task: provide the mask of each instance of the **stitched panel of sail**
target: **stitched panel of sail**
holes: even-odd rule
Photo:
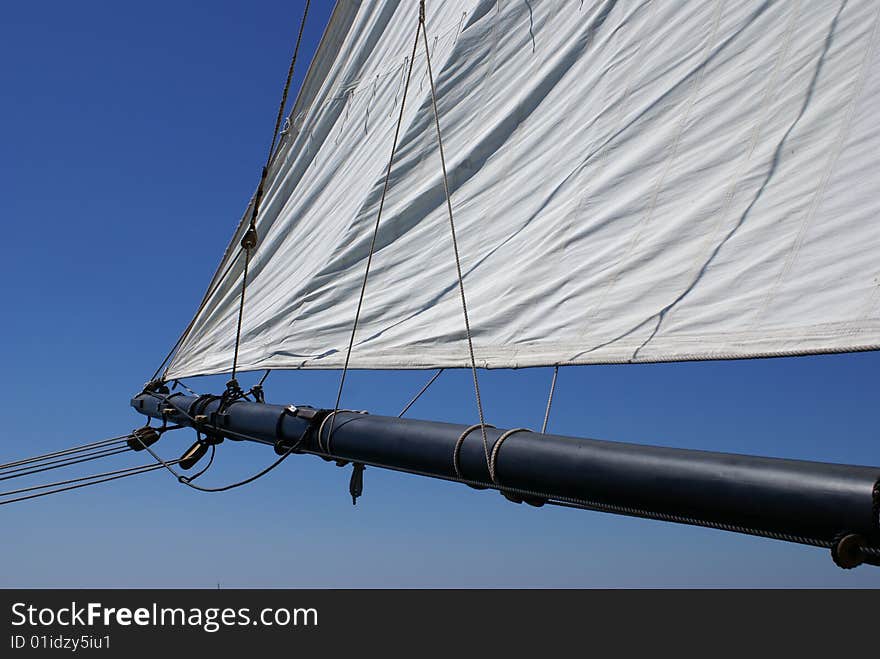
[[[877,349],[880,345],[880,194],[880,46],[880,4],[872,0],[793,2],[698,0],[693,2],[541,0],[428,0],[427,25],[476,357],[481,368],[731,358]],[[271,174],[257,225],[261,242],[251,263],[239,361],[241,369],[342,367],[383,181],[418,2],[342,2],[305,83],[309,101],[298,102]],[[418,54],[351,364],[352,368],[452,368],[469,366],[445,215],[443,185],[427,85],[420,85],[426,61]],[[239,272],[233,267],[228,281],[211,296],[170,365],[168,378],[228,371],[234,344]]]

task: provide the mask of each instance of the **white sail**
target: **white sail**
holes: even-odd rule
[[[486,368],[731,358],[880,348],[880,1],[761,1],[428,0],[427,27],[476,360]],[[238,368],[341,368],[348,346],[418,18],[418,2],[339,1],[291,117],[291,126],[270,172],[257,224],[260,241],[250,265]],[[354,368],[468,367],[469,363],[424,54],[420,43],[350,367]],[[243,264],[236,254],[241,227],[216,274],[213,289],[169,366],[167,378],[228,371],[232,361]]]

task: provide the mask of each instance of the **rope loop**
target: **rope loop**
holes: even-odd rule
[[[463,478],[460,462],[460,453],[464,442],[469,434],[475,430],[480,429],[484,432],[488,428],[496,428],[492,424],[479,423],[467,427],[458,438],[454,447],[453,454],[453,465],[456,476],[460,479]]]
[[[332,435],[335,428],[332,422],[325,443],[322,436],[324,428],[327,422],[332,420],[338,414],[344,412],[364,415],[369,414],[363,410],[336,409],[330,411],[324,416],[319,425],[317,435],[317,442],[319,447],[325,454],[332,455]]]
[[[493,446],[489,462],[489,474],[492,481],[496,486],[501,486],[497,478],[496,467],[497,460],[501,446],[506,439],[517,433],[524,432],[534,432],[527,428],[514,428],[503,433],[497,440]]]

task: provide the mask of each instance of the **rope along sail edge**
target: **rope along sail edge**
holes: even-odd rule
[[[214,284],[205,295],[193,318],[157,368],[150,380],[155,381],[192,330],[199,316],[212,296],[223,282],[243,251],[249,261],[249,251],[256,246],[256,235],[255,224],[268,171],[277,153],[275,149],[279,134],[299,51],[310,6],[310,0],[306,0],[290,65],[288,71],[274,126],[272,138],[266,162],[261,171],[261,177],[254,197],[248,230],[246,232],[238,249]],[[232,379],[234,379],[237,365],[241,317],[243,310],[248,264],[246,260],[243,278],[238,324],[232,370]],[[246,241],[249,245],[253,241],[252,247],[245,247]]]

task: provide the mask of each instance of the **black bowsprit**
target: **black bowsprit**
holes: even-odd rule
[[[852,562],[853,539],[840,548],[840,538],[850,534],[860,537],[858,554],[867,563],[873,563],[880,543],[877,513],[880,467],[854,466],[621,443],[548,434],[517,432],[485,427],[491,449],[497,447],[491,477],[480,440],[459,442],[468,426],[342,411],[335,411],[331,438],[315,431],[315,418],[329,417],[318,412],[307,419],[286,407],[240,400],[229,405],[220,418],[212,414],[221,403],[215,399],[205,405],[204,417],[222,419],[222,425],[210,426],[211,432],[230,438],[292,448],[330,460],[384,468],[464,483],[476,487],[499,490],[512,501],[546,503],[707,527],[833,549],[844,563]],[[160,418],[169,404],[183,412],[196,398],[145,392],[132,399],[133,408],[148,416]],[[185,425],[197,425],[182,412],[175,418]],[[363,484],[353,479],[351,494],[355,498]]]

